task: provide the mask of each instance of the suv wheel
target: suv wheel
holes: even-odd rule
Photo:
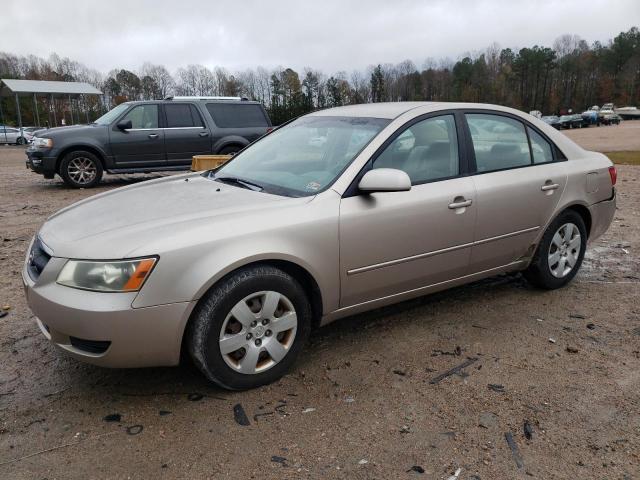
[[[234,154],[241,150],[243,148],[241,147],[236,145],[233,145],[225,147],[220,151],[219,155],[229,155]]]
[[[536,287],[547,289],[554,289],[562,287],[569,283],[576,275],[581,265],[586,248],[587,238],[586,228],[582,218],[576,211],[568,210],[559,215],[550,225],[543,236],[530,266],[523,273],[526,279]]]
[[[60,165],[60,169],[59,173],[67,185],[76,188],[91,188],[97,185],[101,180],[103,173],[103,168],[101,162],[93,153],[85,151],[74,151],[66,154]]]
[[[196,365],[208,379],[226,389],[242,390],[256,387],[273,382],[285,374],[294,363],[309,335],[311,322],[311,308],[304,290],[296,280],[285,272],[270,266],[256,266],[239,270],[208,292],[203,298],[194,312],[186,337],[189,352]]]

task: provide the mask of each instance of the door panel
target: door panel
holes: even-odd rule
[[[454,209],[449,207],[459,196],[473,202],[475,198],[473,180],[469,176],[414,186],[408,192],[379,193],[343,198],[341,203],[340,218],[341,308],[462,276],[468,273],[471,245],[473,240],[476,211],[475,205]]]
[[[132,107],[119,121],[132,121],[132,129],[121,130],[114,126],[110,131],[110,143],[115,165],[119,168],[128,167],[143,167],[149,164],[166,164],[166,158],[164,140],[164,131],[158,127],[158,104],[143,104]]]
[[[567,182],[566,161],[495,172],[472,176],[478,197],[477,208],[476,244],[473,249],[471,262],[473,271],[480,271],[514,262],[525,255],[550,218],[561,196]],[[555,189],[542,189],[542,187],[558,185]],[[506,238],[494,239],[501,236]]]
[[[166,121],[165,136],[165,144],[168,165],[191,165],[193,155],[211,154],[211,140],[209,128],[206,127],[197,109],[193,104],[185,103],[165,103],[164,108]]]
[[[558,202],[566,184],[565,163],[543,163],[553,161],[550,145],[545,146],[545,140],[530,129],[528,134],[524,123],[518,119],[492,112],[465,113],[470,132],[477,174],[473,177],[477,198],[477,221],[475,243],[472,251],[471,262],[472,273],[502,266],[516,261],[525,256],[549,218]],[[530,145],[534,145],[533,154]]]

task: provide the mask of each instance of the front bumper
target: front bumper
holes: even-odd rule
[[[26,167],[37,173],[45,176],[45,178],[53,178],[56,172],[56,157],[51,155],[51,151],[32,150],[28,149],[26,152],[27,158],[26,163]]]
[[[23,281],[28,304],[37,319],[37,324],[42,332],[56,347],[80,360],[100,366],[125,368],[175,365],[179,363],[183,331],[195,302],[174,303],[143,308],[133,308],[132,303],[138,293],[104,293],[85,291],[57,285],[56,278],[66,259],[52,257],[35,282],[29,275],[26,262],[22,272]]]
[[[596,203],[590,206],[589,209],[591,216],[591,228],[589,236],[589,241],[592,242],[606,232],[613,220],[616,209],[616,191],[613,187],[612,195],[610,199]]]

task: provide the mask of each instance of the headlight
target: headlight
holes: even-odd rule
[[[48,149],[53,147],[53,140],[49,138],[43,138],[33,137],[31,141],[31,143],[34,147],[44,149]]]
[[[99,261],[68,260],[57,278],[57,283],[74,288],[103,292],[131,292],[140,290],[156,263],[157,258],[144,258],[130,260],[105,262]]]

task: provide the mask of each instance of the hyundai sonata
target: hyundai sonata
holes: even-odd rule
[[[188,353],[207,378],[227,389],[246,389],[276,380],[291,367],[313,328],[353,314],[505,272],[520,271],[535,286],[551,290],[565,286],[578,273],[588,243],[608,229],[614,215],[616,170],[605,155],[584,150],[543,121],[519,111],[492,105],[449,103],[381,103],[328,109],[303,116],[250,145],[219,169],[148,181],[96,195],[68,207],[50,217],[35,236],[24,265],[23,276],[28,303],[43,334],[59,348],[84,361],[107,367],[140,367],[178,364],[182,353]]]

